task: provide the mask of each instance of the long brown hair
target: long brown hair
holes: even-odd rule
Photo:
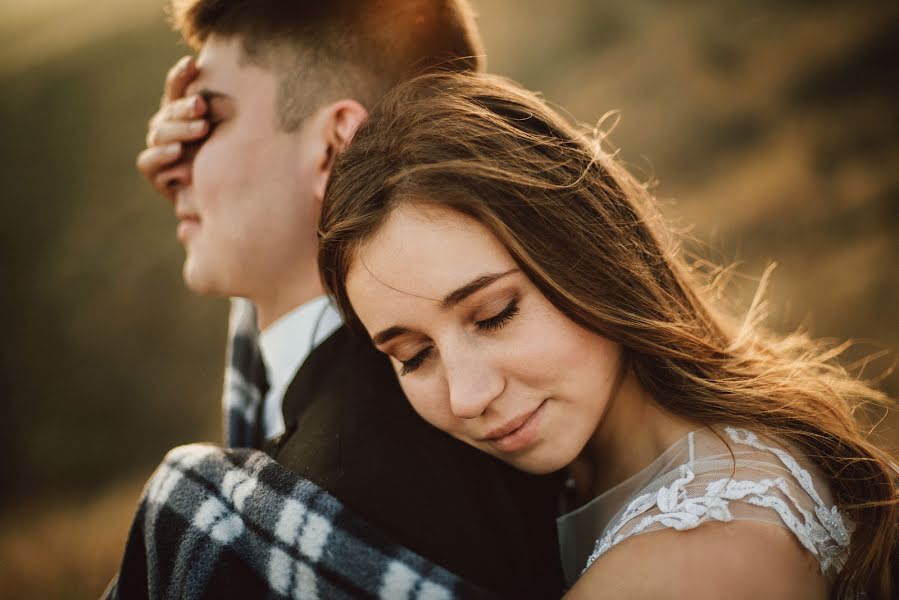
[[[851,376],[834,361],[841,351],[799,333],[781,337],[766,331],[751,317],[739,325],[706,299],[671,233],[661,223],[651,195],[615,161],[601,152],[591,136],[579,132],[535,95],[506,80],[488,75],[443,73],[422,76],[390,93],[336,164],[325,196],[320,233],[320,267],[325,287],[335,297],[349,324],[359,324],[346,293],[345,280],[356,251],[401,201],[436,202],[478,219],[503,243],[523,271],[559,310],[584,328],[622,344],[639,381],[658,403],[674,414],[709,425],[727,422],[793,441],[827,477],[838,502],[857,525],[848,558],[833,587],[834,598],[864,591],[874,598],[890,598],[890,555],[896,542],[897,495],[890,457],[869,441],[852,411],[863,402],[887,402],[885,395]]]

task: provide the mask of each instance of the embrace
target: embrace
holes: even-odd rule
[[[889,598],[895,592],[898,509],[897,470],[887,453],[870,442],[853,409],[860,404],[890,400],[838,366],[839,349],[798,334],[780,335],[726,312],[679,250],[677,236],[662,223],[651,194],[590,136],[567,122],[539,96],[506,79],[486,73],[471,9],[464,0],[414,0],[305,2],[189,0],[172,3],[173,23],[199,54],[173,67],[137,167],[172,204],[185,250],[184,281],[197,293],[234,297],[225,402],[228,449],[196,444],[172,450],[145,488],[119,573],[105,594],[110,598],[152,597],[437,598]]]

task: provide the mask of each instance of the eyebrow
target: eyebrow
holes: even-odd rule
[[[499,273],[484,274],[476,278],[446,295],[439,305],[442,310],[448,310],[457,305],[478,291],[513,273],[520,272],[519,268],[514,268],[507,271]],[[411,332],[408,328],[401,326],[392,326],[381,331],[372,337],[372,340],[375,345],[381,345],[399,336]]]
[[[410,332],[410,330],[404,327],[398,326],[393,326],[383,330],[374,336],[373,336],[372,340],[375,345],[381,345],[399,336]]]
[[[206,88],[202,88],[195,93],[201,96],[208,104],[215,100],[230,100],[231,96],[225,93],[213,90]]]
[[[470,282],[449,293],[441,302],[441,309],[447,310],[455,306],[473,294],[500,279],[515,272],[520,272],[519,268],[514,268],[504,272],[481,275]]]

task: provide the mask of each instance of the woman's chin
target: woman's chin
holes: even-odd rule
[[[516,455],[502,454],[492,450],[489,453],[500,460],[519,470],[536,475],[544,475],[556,472],[567,467],[571,460],[567,460],[553,452],[548,452],[549,448],[542,448],[538,446]]]

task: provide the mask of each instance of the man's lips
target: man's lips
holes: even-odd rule
[[[193,212],[185,211],[176,211],[175,215],[179,222],[184,221],[195,221],[199,222],[200,219],[198,214]]]
[[[177,235],[179,241],[184,242],[200,227],[200,217],[194,213],[180,212],[175,214],[178,220]]]

